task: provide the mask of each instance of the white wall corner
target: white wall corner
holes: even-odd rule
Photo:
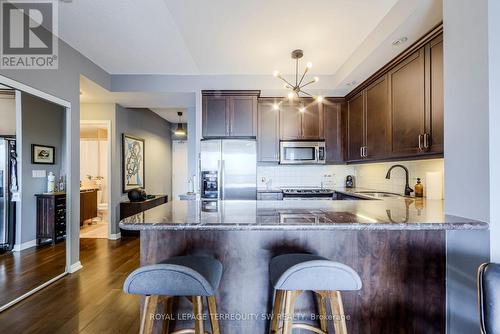
[[[83,268],[83,267],[80,261],[79,261],[75,263],[74,263],[67,267],[66,271],[71,274],[76,272]]]
[[[121,239],[121,233],[119,232],[120,233],[113,234],[109,234],[109,235],[108,239],[111,240],[116,240]]]

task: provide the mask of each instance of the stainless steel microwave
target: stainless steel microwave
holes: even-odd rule
[[[325,164],[325,141],[280,141],[280,164]]]

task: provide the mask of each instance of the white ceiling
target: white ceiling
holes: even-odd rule
[[[289,56],[291,49],[302,48],[305,53],[304,61],[313,61],[315,74],[334,74],[377,26],[398,0],[315,0],[311,1],[285,0],[149,0],[145,1],[127,0],[86,0],[84,1],[60,2],[60,26],[59,33],[60,37],[109,72],[116,74],[268,74],[277,69],[288,74],[294,70]]]
[[[110,92],[82,75],[80,78],[80,103],[115,103],[127,108],[146,108],[151,110],[170,122],[175,123],[179,122],[179,118],[176,112],[184,112],[181,121],[187,123],[187,114],[189,109],[194,109],[195,103],[195,98],[194,93],[178,93],[158,92],[154,93],[138,92]]]

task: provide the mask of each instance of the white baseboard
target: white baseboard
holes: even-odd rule
[[[83,268],[83,267],[80,261],[77,262],[72,264],[71,264],[67,270],[68,273],[74,273],[79,270]]]
[[[121,239],[121,234],[120,232],[115,234],[110,234],[108,238],[110,240],[116,240]]]
[[[13,248],[13,251],[17,252],[20,251],[36,246],[36,239],[29,241],[19,244],[15,244]]]

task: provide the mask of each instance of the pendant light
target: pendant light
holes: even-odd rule
[[[185,136],[186,134],[186,132],[182,125],[181,118],[183,113],[182,112],[178,112],[179,120],[177,127],[174,133],[178,136]]]

